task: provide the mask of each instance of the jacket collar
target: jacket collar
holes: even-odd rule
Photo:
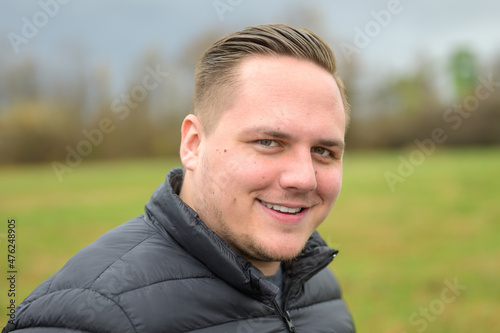
[[[274,284],[263,278],[263,274],[247,260],[236,252],[204,223],[193,209],[181,200],[179,195],[183,179],[183,168],[175,168],[168,173],[166,181],[156,189],[146,206],[146,214],[159,222],[164,229],[179,243],[182,248],[209,268],[211,272],[235,288],[260,300],[271,300],[276,296],[278,289]],[[302,253],[295,259],[284,265],[286,278],[285,290],[296,281],[301,280],[305,281],[320,269],[326,266],[333,258],[337,251],[329,249],[326,244],[315,231],[308,241]]]

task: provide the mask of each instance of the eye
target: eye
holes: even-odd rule
[[[274,141],[276,140],[266,139],[261,139],[263,140],[258,140],[258,143],[264,146],[269,147],[275,147],[279,146],[278,142]]]
[[[325,157],[332,156],[332,152],[329,150],[325,148],[321,147],[315,147],[311,148],[311,150],[312,152]]]

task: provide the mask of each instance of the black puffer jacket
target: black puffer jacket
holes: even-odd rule
[[[146,206],[146,213],[110,231],[75,255],[58,273],[40,285],[17,307],[15,325],[8,325],[3,332],[35,333],[46,332],[148,332],[212,332],[216,333],[231,332],[290,332],[308,333],[331,332],[354,332],[352,320],[341,295],[337,281],[327,267],[337,251],[329,249],[317,233],[313,234],[299,258],[283,266],[284,287],[283,306],[273,302],[278,288],[264,278],[261,272],[234,251],[202,222],[194,211],[177,197],[182,183],[182,169],[174,169],[167,175],[167,181],[156,190]]]

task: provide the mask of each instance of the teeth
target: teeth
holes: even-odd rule
[[[303,209],[301,208],[291,208],[278,205],[274,205],[261,201],[261,203],[265,205],[267,208],[286,213],[294,214],[299,212]]]

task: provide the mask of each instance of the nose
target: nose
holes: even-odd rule
[[[280,176],[280,185],[283,189],[300,191],[301,192],[306,192],[315,190],[317,186],[316,172],[310,150],[293,154],[290,154],[289,158],[285,161],[283,161],[283,170]]]

